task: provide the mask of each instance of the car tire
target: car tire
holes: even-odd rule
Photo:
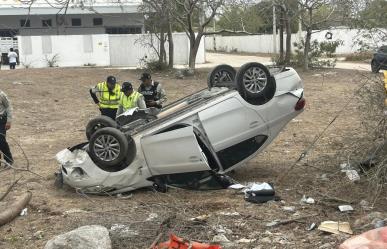
[[[105,127],[97,130],[91,137],[89,143],[89,153],[90,157],[96,165],[103,169],[107,171],[116,171],[114,168],[119,166],[120,168],[122,163],[126,157],[128,153],[128,140],[124,133],[117,129],[112,127]]]
[[[252,62],[243,65],[238,71],[236,77],[237,87],[239,93],[245,100],[251,104],[257,105],[261,105],[266,103],[272,99],[276,91],[276,83],[274,77],[271,76],[269,71],[264,65],[260,63]]]
[[[221,64],[212,69],[209,73],[207,79],[207,83],[210,90],[213,87],[226,87],[235,89],[236,87],[235,81],[236,71],[234,68],[229,65],[223,64]]]
[[[97,130],[102,128],[109,127],[117,128],[118,126],[117,122],[109,117],[104,115],[101,115],[89,121],[86,127],[86,136],[89,141],[91,137]]]
[[[380,65],[378,65],[377,61],[373,60],[371,62],[371,69],[373,73],[378,73],[380,69]]]

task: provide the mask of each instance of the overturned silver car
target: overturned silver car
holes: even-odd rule
[[[293,68],[283,68],[273,71],[259,63],[247,63],[236,72],[232,67],[225,65],[218,66],[211,71],[208,77],[208,88],[202,90],[166,106],[157,114],[153,109],[137,110],[130,110],[118,117],[116,122],[105,117],[99,117],[89,122],[86,132],[89,141],[64,150],[58,153],[56,157],[60,165],[60,173],[64,183],[87,193],[107,193],[112,194],[125,192],[144,187],[154,186],[157,190],[164,191],[166,186],[187,187],[195,189],[213,187],[222,184],[217,176],[239,167],[267,147],[288,122],[302,112],[305,104],[301,79]]]

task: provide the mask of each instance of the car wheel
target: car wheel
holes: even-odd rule
[[[91,137],[98,129],[99,129],[107,127],[111,127],[116,128],[118,127],[117,123],[114,120],[107,116],[101,115],[89,121],[86,127],[86,136],[89,141]]]
[[[271,100],[274,96],[276,89],[276,85],[275,80],[270,74],[269,70],[263,65],[259,63],[252,62],[245,64],[241,67],[237,73],[236,78],[239,93],[246,101],[252,104],[257,105],[261,105],[266,103]]]
[[[207,79],[207,83],[210,90],[213,87],[223,87],[236,88],[235,82],[234,81],[236,74],[236,70],[232,67],[228,65],[225,64],[219,65],[212,69],[208,75]]]
[[[377,61],[373,60],[371,62],[371,69],[373,73],[378,73],[380,69],[380,65],[378,65]]]
[[[110,168],[115,167],[121,165],[121,164],[127,155],[128,151],[128,141],[124,133],[119,130],[115,128],[109,127],[99,129],[91,136],[89,144],[89,154],[92,160],[99,166],[105,168]]]

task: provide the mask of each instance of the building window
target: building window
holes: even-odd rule
[[[71,19],[72,23],[72,26],[81,26],[82,23],[80,18],[73,18]]]
[[[20,26],[23,27],[30,27],[30,20],[29,20],[24,19],[20,20]]]
[[[93,18],[93,25],[96,26],[102,26],[103,24],[103,19],[101,18]]]
[[[141,28],[139,27],[108,27],[110,28],[106,28],[106,30],[105,30],[107,34],[140,34],[141,32]]]
[[[51,27],[52,26],[52,22],[51,19],[45,19],[47,20],[42,20],[42,26],[45,27]]]

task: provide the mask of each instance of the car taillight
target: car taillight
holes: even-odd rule
[[[295,110],[297,111],[302,110],[305,106],[306,102],[305,98],[300,98],[296,104],[295,106]]]

